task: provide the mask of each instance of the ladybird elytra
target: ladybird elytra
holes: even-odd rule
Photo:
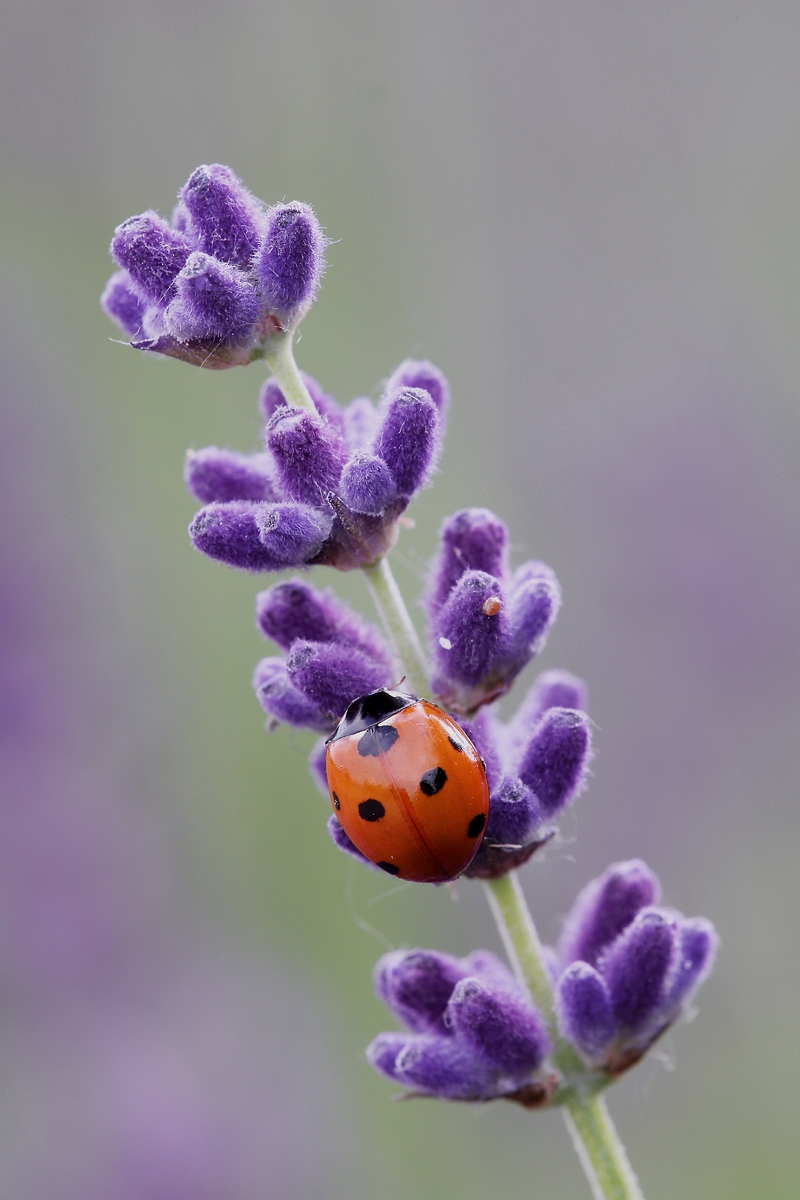
[[[418,882],[443,882],[457,877],[468,867],[480,845],[489,810],[489,793],[484,764],[473,744],[457,723],[435,704],[397,691],[382,688],[351,703],[327,745],[326,769],[331,801],[338,820],[355,846],[376,865],[395,877]]]

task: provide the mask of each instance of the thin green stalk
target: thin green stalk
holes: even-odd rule
[[[386,631],[393,645],[401,667],[411,688],[418,696],[425,697],[430,693],[424,652],[387,559],[383,556],[373,564],[362,568],[369,589]]]
[[[595,1200],[644,1200],[623,1147],[603,1100],[580,1082],[586,1071],[574,1049],[558,1035],[555,1018],[553,992],[540,941],[516,873],[512,871],[485,884],[487,898],[510,961],[520,982],[527,990],[548,1024],[554,1048],[553,1061],[564,1081],[562,1109],[573,1143],[590,1185]],[[411,687],[419,695],[427,695],[429,691],[425,659],[419,640],[386,557],[363,569],[369,589]]]
[[[555,1024],[553,992],[537,932],[516,874],[512,872],[485,884],[489,903],[509,958],[519,979],[526,987],[548,1023],[554,1047],[553,1060],[567,1082],[562,1109],[573,1143],[590,1185],[595,1200],[644,1200],[621,1141],[601,1097],[580,1087],[577,1077],[583,1067],[573,1048],[559,1037]]]
[[[564,1104],[564,1116],[575,1149],[592,1188],[594,1200],[644,1200],[637,1180],[628,1160],[626,1152],[601,1096],[595,1095],[581,1097],[574,1093]]]
[[[546,968],[541,944],[515,870],[505,875],[485,883],[487,898],[510,962],[520,983],[528,990],[537,1007],[544,1017],[552,1032],[554,1028],[553,994]]]
[[[294,359],[292,347],[293,331],[289,330],[270,339],[265,350],[264,357],[274,374],[288,404],[304,408],[311,412],[317,412]]]

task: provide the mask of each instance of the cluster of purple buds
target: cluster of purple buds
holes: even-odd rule
[[[323,273],[326,241],[314,213],[307,204],[292,202],[266,208],[225,165],[198,166],[179,193],[171,224],[152,211],[129,218],[116,229],[110,251],[120,270],[110,278],[100,303],[137,349],[153,351],[201,366],[219,369],[247,363],[262,356],[270,339],[295,328],[313,302]]]
[[[434,665],[433,690],[448,709],[466,714],[506,693],[523,667],[542,647],[562,601],[558,583],[551,569],[539,561],[528,561],[511,574],[508,565],[508,532],[506,524],[486,509],[474,508],[460,511],[445,522],[440,533],[440,550],[434,566],[425,604]]]
[[[367,1049],[368,1061],[379,1071],[418,1094],[464,1101],[479,1101],[504,1097],[528,1104],[545,1102],[553,1084],[540,1073],[552,1046],[545,1024],[509,970],[489,951],[478,951],[461,960],[432,951],[391,952],[379,960],[373,976],[377,995],[411,1032],[389,1032],[378,1035]]]
[[[397,536],[398,520],[417,491],[426,483],[437,459],[449,393],[443,375],[428,362],[404,361],[388,382],[378,407],[363,397],[342,408],[309,376],[302,376],[315,406],[314,412],[288,405],[276,380],[270,377],[261,389],[260,406],[265,422],[263,452],[247,455],[213,447],[188,453],[184,475],[189,489],[206,506],[196,514],[189,531],[194,545],[206,554],[233,567],[258,572],[321,564],[348,571],[372,563],[392,546]]]
[[[460,721],[484,760],[490,792],[490,808],[486,833],[477,854],[466,873],[469,877],[494,878],[521,864],[554,835],[556,819],[584,785],[591,755],[591,738],[584,683],[564,671],[548,671],[536,679],[516,715],[507,726],[485,707],[471,720]],[[283,650],[284,656],[269,656],[257,663],[253,685],[271,728],[280,722],[330,735],[349,704],[360,696],[398,681],[389,646],[377,630],[329,592],[320,592],[301,579],[290,579],[257,595],[257,628]],[[312,774],[327,798],[324,740],[315,747],[311,757]],[[336,844],[366,862],[332,815],[328,826]]]
[[[577,1073],[596,1090],[603,1087],[639,1060],[650,1045],[685,1011],[688,1001],[711,969],[717,941],[712,925],[703,919],[688,919],[673,910],[655,907],[659,889],[658,880],[641,861],[617,864],[583,890],[567,918],[558,950],[549,952],[555,988],[557,1028],[549,1031],[544,1019],[507,970],[488,951],[479,951],[461,960],[431,950],[388,953],[376,964],[375,993],[411,1032],[379,1034],[366,1052],[374,1068],[416,1093],[454,1100],[483,1101],[503,1097],[531,1106],[560,1102],[564,1090],[576,1085],[575,1067],[562,1069],[564,1047],[577,1051],[584,1068]]]

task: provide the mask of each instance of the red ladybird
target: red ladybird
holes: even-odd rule
[[[326,771],[334,812],[351,841],[370,860],[391,875],[417,882],[442,882],[459,876],[470,864],[480,845],[489,812],[489,792],[484,764],[470,740],[456,722],[434,704],[398,692],[382,688],[352,702],[327,745]]]

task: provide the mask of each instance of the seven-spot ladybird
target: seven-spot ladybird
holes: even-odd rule
[[[417,882],[442,882],[459,876],[471,862],[480,844],[489,812],[489,792],[484,764],[470,740],[457,723],[435,705],[397,691],[381,689],[353,701],[327,744],[326,769],[332,804],[337,817],[351,841],[370,860],[391,875]]]

